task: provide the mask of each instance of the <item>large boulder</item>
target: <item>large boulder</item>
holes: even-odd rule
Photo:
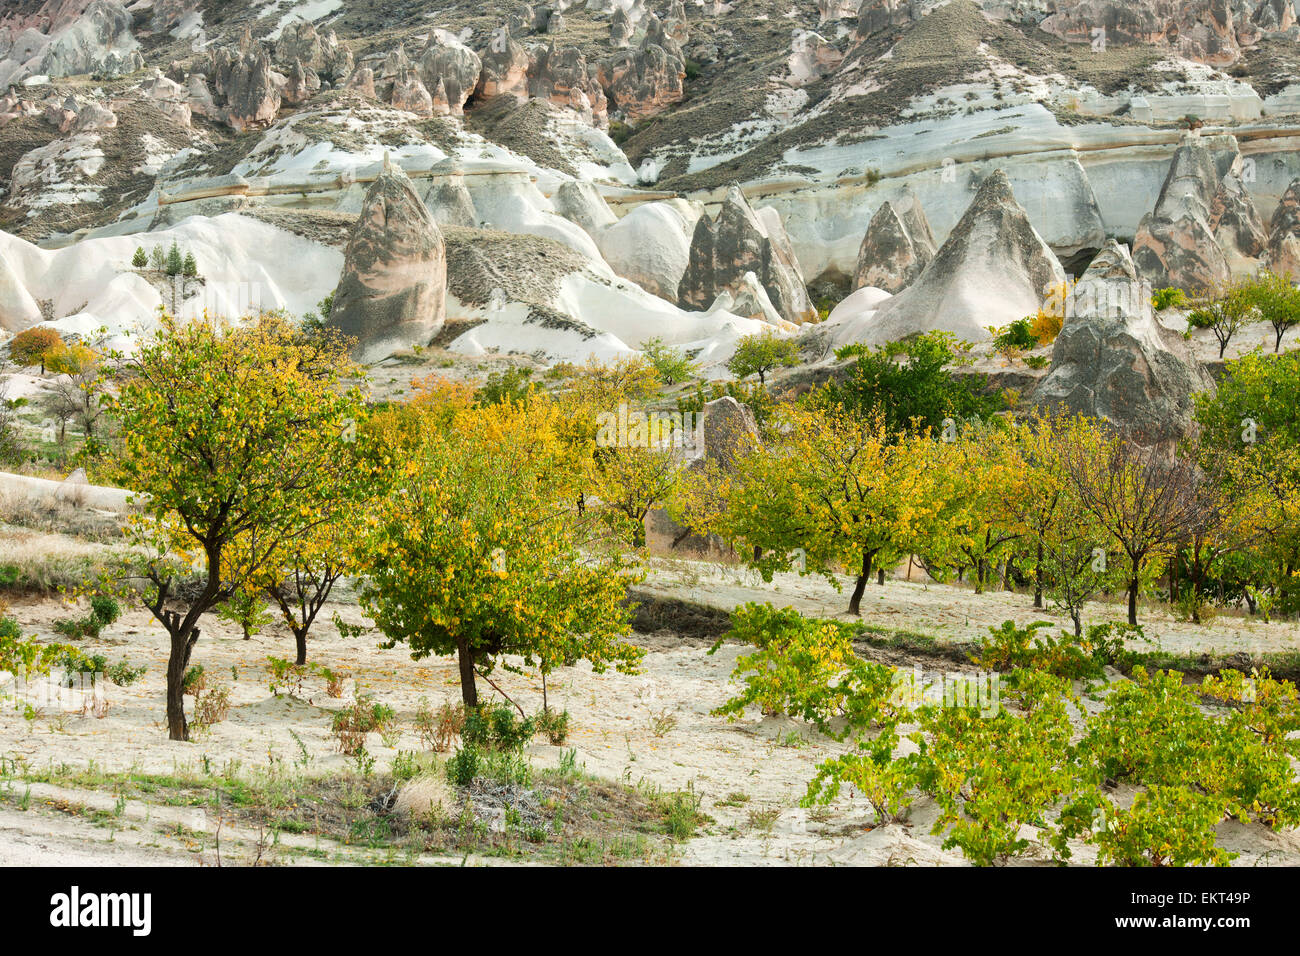
[[[634,282],[647,291],[674,304],[678,302],[680,281],[689,263],[693,231],[701,215],[700,208],[683,200],[677,199],[642,204],[602,231],[597,240],[603,257],[615,273]]]
[[[816,314],[807,291],[806,284],[789,240],[775,210],[768,208],[757,212],[752,208],[738,185],[732,184],[716,217],[701,216],[694,229],[688,264],[679,286],[679,302],[683,308],[703,310],[724,290],[738,296],[746,273],[753,272],[762,284],[774,306],[786,321],[800,323],[812,320]]]
[[[590,182],[582,180],[568,180],[561,184],[552,197],[552,203],[556,213],[579,226],[594,238],[605,228],[617,222],[617,217],[609,207],[597,188]]]
[[[447,281],[446,254],[442,232],[404,173],[386,162],[383,170],[366,193],[360,215],[347,244],[342,274],[335,295],[328,325],[357,340],[355,352],[361,361],[377,360],[403,347],[427,344],[445,322]]]
[[[1265,241],[1262,227],[1242,178],[1242,162],[1233,137],[1223,137],[1219,143],[1209,144],[1194,130],[1184,134],[1172,160],[1154,210],[1142,218],[1133,246],[1133,259],[1140,274],[1157,288],[1173,286],[1195,294],[1228,280],[1234,270],[1249,269],[1264,251]]]
[[[885,201],[872,218],[859,249],[854,280],[854,290],[870,286],[895,294],[916,280],[937,252],[935,238],[919,201],[909,191],[896,204]]]
[[[1289,276],[1292,281],[1300,281],[1300,179],[1292,182],[1285,191],[1270,221],[1267,255],[1268,265],[1273,272]]]
[[[965,341],[978,342],[991,338],[988,327],[1002,325],[1038,311],[1066,278],[1060,263],[1029,221],[1002,170],[996,170],[984,179],[968,209],[918,278],[900,293],[884,301],[862,330],[860,341],[876,345],[898,340],[917,333],[940,330],[950,332]]]
[[[1151,286],[1140,278],[1128,250],[1112,241],[1095,259],[1067,298],[1064,325],[1055,342],[1049,372],[1033,393],[1032,402],[1050,411],[1061,409],[1105,421],[1126,437],[1142,445],[1167,447],[1186,435],[1191,425],[1195,393],[1214,390],[1213,380],[1190,351],[1182,336],[1158,323],[1150,300]]]

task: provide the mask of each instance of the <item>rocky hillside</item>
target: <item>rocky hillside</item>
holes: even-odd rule
[[[1294,0],[570,0],[490,9],[441,0],[10,0],[0,13],[0,322],[7,334],[44,321],[71,335],[104,326],[121,337],[149,323],[159,304],[188,315],[282,308],[304,315],[338,289],[336,318],[372,360],[436,337],[460,355],[519,352],[544,362],[623,354],[653,337],[690,349],[717,376],[739,337],[766,329],[797,336],[839,302],[819,342],[882,341],[934,327],[987,339],[986,328],[1032,312],[1065,277],[1082,275],[1095,254],[1117,240],[1139,283],[1189,289],[1266,266],[1294,272],[1300,250],[1300,47]],[[174,245],[195,257],[198,275],[188,280],[131,260]]]

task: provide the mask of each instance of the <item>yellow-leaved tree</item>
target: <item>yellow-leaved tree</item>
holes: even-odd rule
[[[465,705],[478,706],[477,677],[490,681],[490,672],[507,655],[519,655],[524,666],[539,668],[543,675],[584,658],[597,670],[633,671],[643,652],[624,641],[631,615],[622,602],[635,575],[618,554],[597,549],[599,518],[576,505],[581,477],[561,406],[542,396],[472,408],[452,389],[427,389],[418,400],[375,421],[365,430],[363,454],[374,463],[376,488],[356,542],[357,572],[364,577],[360,602],[392,646],[404,642],[417,660],[432,654],[456,654]]]
[[[267,314],[240,326],[209,319],[187,323],[162,313],[158,328],[124,367],[124,381],[108,408],[121,425],[122,446],[115,463],[117,480],[136,493],[139,510],[127,530],[143,555],[144,604],[170,635],[170,653],[167,671],[167,721],[171,739],[188,740],[182,681],[199,635],[199,619],[258,577],[284,548],[328,520],[321,508],[348,465],[347,445],[361,398],[355,389],[344,389],[343,379],[354,372],[346,341],[326,335],[307,335],[281,317]],[[191,586],[186,582],[196,571],[200,579]]]
[[[862,596],[877,557],[905,554],[939,530],[946,499],[938,463],[938,444],[927,434],[912,432],[890,434],[881,418],[862,419],[835,407],[806,403],[783,408],[769,444],[744,435],[730,474],[715,473],[719,486],[691,489],[714,532],[733,542],[767,580],[778,569],[822,574],[838,588],[836,572],[846,570],[856,577],[848,612],[859,615]],[[687,517],[692,510],[689,501],[680,511]]]

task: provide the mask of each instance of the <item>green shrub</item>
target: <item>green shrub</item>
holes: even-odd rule
[[[1184,308],[1187,303],[1187,296],[1181,288],[1171,287],[1154,290],[1151,302],[1156,311],[1162,311],[1169,308]]]
[[[206,679],[203,665],[192,665],[185,672],[182,678],[182,692],[187,695],[196,695],[202,691],[206,685]]]
[[[893,692],[894,668],[861,660],[854,652],[849,628],[834,621],[808,619],[791,607],[778,610],[771,605],[750,602],[732,612],[732,628],[709,650],[711,655],[728,639],[756,645],[757,652],[738,658],[732,677],[743,682],[746,689],[713,712],[733,720],[743,716],[746,707],[757,704],[764,715],[786,714],[814,723],[828,734],[832,720],[846,718],[850,727],[864,728],[888,713]]]
[[[534,720],[537,732],[541,734],[554,746],[561,746],[567,741],[569,732],[570,715],[567,709],[563,711],[556,711],[552,709],[546,709],[535,716]]]
[[[464,744],[487,751],[519,751],[531,740],[535,732],[535,720],[518,717],[515,710],[504,704],[497,704],[468,709],[461,734]]]
[[[477,748],[468,744],[458,750],[448,761],[446,771],[449,781],[458,786],[469,786],[478,774],[481,761],[481,755]]]
[[[1206,865],[1225,866],[1238,855],[1216,847],[1215,827],[1223,815],[1222,802],[1211,796],[1174,786],[1155,786],[1137,795],[1129,809],[1113,808],[1104,815],[1102,826],[1094,837],[1098,848],[1098,865],[1109,863],[1125,867]]]
[[[1037,670],[1068,679],[1098,679],[1103,676],[1103,667],[1119,660],[1124,651],[1124,638],[1131,633],[1141,637],[1141,629],[1127,624],[1117,625],[1111,622],[1088,627],[1085,637],[1077,638],[1067,632],[1061,632],[1059,637],[1039,636],[1039,631],[1053,626],[1050,622],[1038,621],[1021,628],[1013,620],[1007,620],[997,627],[989,627],[990,636],[982,639],[975,661],[981,668],[1000,671],[1019,669]]]
[[[93,639],[98,637],[104,629],[118,620],[122,610],[116,599],[109,595],[96,595],[90,600],[91,608],[88,614],[80,618],[67,618],[56,621],[53,626],[56,632],[75,639],[89,637]]]
[[[331,728],[333,733],[338,739],[340,749],[345,755],[354,757],[364,749],[366,735],[371,732],[381,732],[393,723],[396,713],[390,706],[375,702],[370,696],[364,695],[357,698],[352,705],[335,713],[332,719]]]
[[[128,686],[134,683],[148,671],[147,665],[134,666],[125,658],[112,666],[106,671],[107,678],[117,686]]]

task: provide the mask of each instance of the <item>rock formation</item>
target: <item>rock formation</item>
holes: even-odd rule
[[[617,222],[617,217],[609,207],[595,186],[589,182],[578,180],[571,180],[563,183],[552,198],[556,213],[576,224],[593,237],[597,236],[603,229]]]
[[[615,273],[636,283],[647,291],[672,303],[679,300],[679,284],[690,259],[691,241],[695,225],[701,215],[698,207],[683,200],[673,200],[642,204],[603,231],[598,238],[601,253]]]
[[[368,190],[358,219],[347,244],[342,274],[335,295],[328,325],[357,340],[356,352],[362,360],[374,360],[402,347],[427,344],[445,321],[447,278],[445,245],[440,229],[403,172],[384,161],[386,166]]]
[[[1118,45],[1141,43],[1163,45],[1184,58],[1220,67],[1230,65],[1240,57],[1244,48],[1257,42],[1263,33],[1284,31],[1295,24],[1295,12],[1289,4],[1275,0],[1059,0],[1040,25],[1041,29],[1070,41],[1095,45],[1100,37],[1095,31],[1104,28],[1104,43]]]
[[[859,9],[855,36],[859,39],[864,39],[891,27],[911,22],[913,18],[912,5],[908,0],[864,0]]]
[[[301,60],[295,59],[289,72],[285,83],[281,88],[281,97],[283,102],[292,105],[300,105],[321,89],[321,80],[314,70],[310,66],[305,66]]]
[[[869,286],[894,294],[913,283],[936,254],[936,243],[919,200],[909,191],[898,203],[884,202],[871,220],[859,249],[853,286],[854,290]]]
[[[1192,355],[1181,335],[1160,325],[1153,314],[1150,285],[1140,279],[1127,250],[1113,241],[1098,255],[1067,298],[1064,325],[1055,342],[1049,373],[1033,392],[1033,403],[1050,410],[1063,409],[1105,421],[1139,444],[1167,446],[1185,435],[1191,424],[1195,393],[1213,390],[1213,380]]]
[[[270,125],[276,119],[281,103],[281,95],[272,70],[270,58],[264,49],[250,37],[246,30],[237,47],[220,47],[208,56],[206,62],[190,76],[191,106],[193,111],[225,123],[238,131]]]
[[[684,97],[685,59],[680,48],[665,31],[657,17],[651,14],[646,34],[636,52],[624,51],[602,62],[599,73],[599,81],[605,87],[614,106],[633,122],[656,114]]]
[[[587,121],[599,127],[607,126],[607,98],[599,83],[588,67],[585,57],[577,47],[558,48],[553,44],[538,57],[531,67],[529,89],[532,96],[543,98],[559,106],[573,109]]]
[[[1241,177],[1242,161],[1233,138],[1225,138],[1219,159],[1198,133],[1190,131],[1183,136],[1175,152],[1153,212],[1143,218],[1134,241],[1133,258],[1140,274],[1157,288],[1173,286],[1195,293],[1210,288],[1228,279],[1235,267],[1239,269],[1262,254],[1266,243],[1263,230]]]
[[[527,48],[513,39],[509,26],[501,26],[494,35],[481,59],[482,68],[475,94],[484,101],[500,95],[512,95],[522,101],[528,99],[528,72],[531,61]]]
[[[622,49],[628,47],[633,34],[633,26],[625,10],[621,6],[616,8],[610,22],[610,42],[616,48]]]
[[[724,288],[737,295],[746,272],[754,272],[781,317],[795,323],[810,321],[815,315],[803,277],[778,216],[770,208],[756,213],[737,185],[731,185],[716,217],[702,216],[695,227],[687,266],[679,287],[679,300],[683,308],[704,310]]]
[[[1034,229],[1017,200],[1004,173],[998,169],[986,177],[964,215],[914,283],[882,304],[866,327],[863,340],[876,345],[899,340],[916,333],[937,330],[949,331],[966,341],[977,342],[991,338],[987,327],[1001,325],[1037,311],[1054,288],[1065,281],[1065,274],[1056,257]]]
[[[446,159],[435,165],[430,172],[430,185],[424,197],[424,202],[434,220],[441,226],[473,227],[479,223],[472,197],[465,185],[463,169],[455,159]]]
[[[443,86],[450,115],[462,116],[464,105],[477,86],[483,63],[475,52],[459,42],[449,42],[434,33],[419,58],[419,68],[426,87],[433,93],[439,84]]]
[[[1275,273],[1289,275],[1292,281],[1300,281],[1300,179],[1292,182],[1285,191],[1270,221],[1267,255],[1268,266]]]
[[[0,26],[0,89],[28,78],[39,75],[58,77],[92,73],[108,76],[119,76],[144,68],[139,43],[131,32],[132,15],[119,0],[92,0],[88,3],[45,4],[42,15],[25,25],[21,19]]]

